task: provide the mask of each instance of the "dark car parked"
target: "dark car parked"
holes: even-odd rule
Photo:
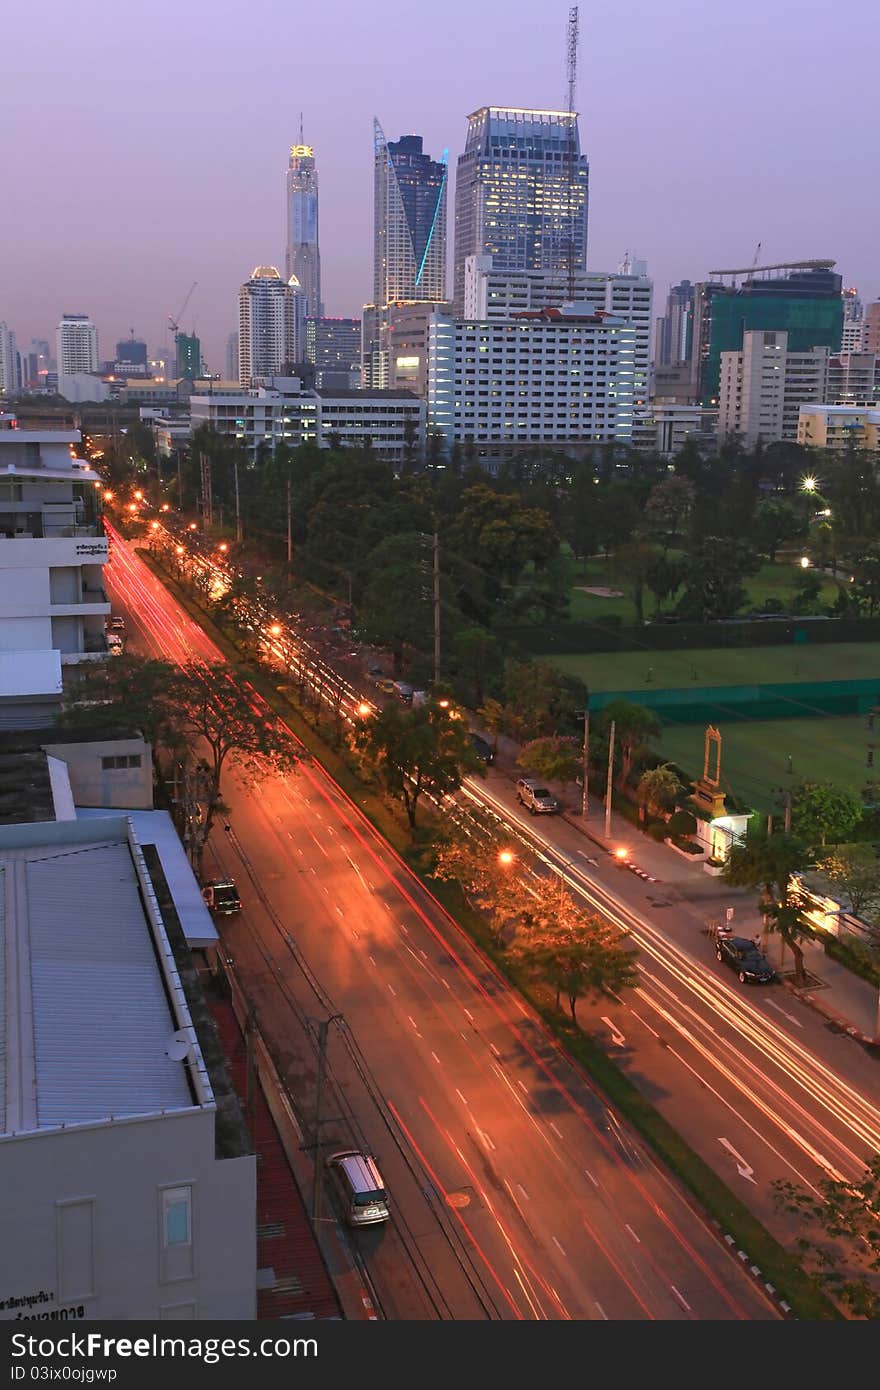
[[[478,734],[471,733],[470,738],[473,748],[478,757],[487,765],[491,765],[494,761],[495,757],[495,752],[492,746]]]
[[[737,972],[740,982],[769,983],[776,979],[776,973],[754,941],[745,938],[718,936],[716,940],[716,957]]]

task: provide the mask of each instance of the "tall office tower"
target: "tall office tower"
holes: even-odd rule
[[[461,317],[464,307],[464,271],[467,256],[489,253],[498,271],[543,270],[558,273],[563,297],[569,269],[582,270],[586,267],[589,165],[586,156],[581,154],[576,113],[485,106],[469,116],[465,150],[458,160],[455,204],[454,313]]]
[[[192,381],[201,377],[202,373],[200,339],[194,334],[187,334],[179,332],[175,335],[176,357],[176,373],[178,378]]]
[[[64,314],[56,331],[57,372],[59,376],[83,372],[93,373],[98,371],[98,343],[96,326],[86,314]]]
[[[315,387],[320,388],[357,388],[360,384],[361,332],[361,320],[353,318],[324,317],[307,319],[305,327],[306,339],[305,357],[315,368]]]
[[[121,341],[116,344],[116,366],[121,367],[130,367],[134,369],[133,374],[145,375],[148,363],[147,345],[144,341],[132,337],[127,340]]]
[[[689,359],[692,343],[694,304],[694,286],[688,279],[670,287],[667,298],[666,315],[657,319],[657,334],[655,344],[655,365],[660,366],[674,366],[686,363]]]
[[[322,314],[320,271],[318,179],[313,147],[301,143],[291,146],[286,181],[286,206],[287,232],[285,266],[288,283],[294,276],[300,287],[304,301],[303,314],[318,317]]]
[[[256,266],[248,281],[242,285],[239,294],[239,382],[244,386],[281,374],[304,356],[304,341],[302,305],[303,297],[295,276],[285,281],[274,266]]]
[[[0,394],[9,397],[15,394],[20,385],[15,335],[4,322],[0,322]]]
[[[445,151],[439,162],[423,152],[423,137],[407,134],[395,142],[387,142],[379,122],[374,119],[374,257],[373,302],[365,314],[363,371],[365,385],[383,389],[388,382],[387,332],[387,306],[405,301],[444,302],[446,289],[446,230],[447,160]]]
[[[843,289],[843,302],[844,316],[842,334],[842,353],[859,353],[863,351],[865,331],[864,307],[855,286]]]
[[[228,334],[225,355],[225,379],[229,381],[239,381],[239,331]]]
[[[813,260],[737,270],[712,271],[714,279],[695,286],[694,348],[692,366],[697,388],[704,405],[716,405],[719,394],[722,352],[741,352],[744,332],[752,329],[787,333],[787,351],[800,354],[816,347],[827,347],[832,354],[840,351],[843,322],[842,279],[833,272],[833,260]],[[733,279],[729,285],[722,280],[729,275]],[[740,275],[745,277],[741,285],[735,283]]]
[[[864,351],[880,356],[880,302],[875,302],[868,305],[865,314]]]

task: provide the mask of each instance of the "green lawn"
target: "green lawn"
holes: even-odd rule
[[[859,793],[866,780],[874,778],[876,770],[866,767],[866,754],[871,741],[876,741],[877,773],[880,777],[880,720],[874,733],[868,731],[864,715],[793,720],[722,723],[722,784],[750,806],[761,811],[773,810],[780,799],[773,789],[792,787],[804,780],[828,780]],[[674,726],[667,724],[655,747],[657,754],[675,763],[693,777],[702,773],[704,731],[701,725]]]
[[[600,557],[594,557],[582,562],[571,561],[570,620],[589,622],[611,614],[618,615],[624,624],[635,623],[636,617],[634,605],[620,576],[615,574],[611,562]],[[749,606],[785,603],[795,596],[794,582],[798,569],[796,556],[781,557],[775,564],[764,564],[757,574],[745,580]],[[827,576],[819,596],[821,604],[832,605],[837,597],[838,585]],[[622,597],[612,598],[585,593],[584,588],[600,587],[625,591]],[[645,616],[652,616],[654,611],[653,595],[645,591]],[[668,601],[665,608],[673,607]]]
[[[648,651],[562,655],[544,658],[562,670],[581,677],[592,691],[688,688],[727,685],[880,678],[880,643],[792,644],[778,646],[697,650],[680,652]]]

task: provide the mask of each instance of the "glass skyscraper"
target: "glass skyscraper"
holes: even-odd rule
[[[405,135],[395,142],[387,142],[379,122],[374,120],[374,264],[373,303],[365,309],[364,336],[364,383],[377,388],[387,385],[387,306],[405,301],[444,302],[446,289],[447,153],[437,162],[423,151],[423,138],[418,135]]]
[[[307,314],[318,317],[322,314],[319,241],[318,179],[314,151],[311,146],[300,143],[291,147],[286,182],[287,239],[285,265],[287,282],[294,276],[300,286]]]
[[[455,208],[454,311],[460,317],[464,308],[464,269],[467,256],[490,253],[496,271],[542,270],[560,273],[560,296],[564,298],[569,264],[575,272],[586,269],[589,167],[586,156],[581,154],[576,113],[485,106],[469,116],[465,150],[458,160]]]

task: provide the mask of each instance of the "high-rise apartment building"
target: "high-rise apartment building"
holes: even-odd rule
[[[843,303],[844,313],[841,350],[844,353],[859,353],[863,351],[865,330],[864,307],[855,287],[848,287],[843,290]]]
[[[880,404],[880,358],[874,353],[843,352],[829,358],[827,404],[840,405],[867,405],[874,406]]]
[[[875,302],[868,305],[865,314],[864,324],[865,326],[863,347],[864,351],[880,356],[880,302]]]
[[[20,386],[18,363],[15,335],[4,322],[0,322],[0,394],[10,397],[16,393]]]
[[[244,386],[278,375],[304,355],[302,297],[296,277],[285,282],[275,266],[256,266],[248,281],[242,285],[239,294],[239,381]]]
[[[766,444],[777,440],[797,440],[800,408],[804,404],[825,402],[828,389],[828,348],[820,347],[800,352],[789,349],[787,332],[753,330],[744,332],[742,350],[721,353],[721,376],[718,429],[719,436],[723,437],[731,433],[739,435],[749,447],[761,440]]]
[[[387,323],[389,306],[400,302],[423,301],[438,303],[445,301],[447,232],[447,163],[445,155],[437,162],[424,152],[421,135],[405,135],[395,142],[388,142],[378,121],[374,119],[374,250],[373,301],[364,312],[362,360],[364,384],[377,390],[388,385]]]
[[[239,367],[239,335],[238,331],[228,334],[225,352],[225,380],[232,382],[240,380]]]
[[[302,143],[290,147],[289,161],[286,179],[286,245],[285,266],[288,283],[293,276],[299,284],[304,302],[302,315],[319,317],[322,313],[319,241],[319,218],[318,177],[313,147]]]
[[[569,269],[582,270],[586,267],[589,171],[587,157],[581,154],[576,113],[485,106],[469,115],[465,150],[458,160],[455,204],[454,311],[460,318],[464,312],[464,273],[467,256],[490,254],[498,271],[539,270],[553,272],[559,277],[560,296],[565,297]]]
[[[97,372],[99,367],[97,329],[87,314],[64,314],[56,331],[57,372],[59,376],[84,372],[89,373]]]
[[[317,388],[340,387],[351,389],[360,385],[361,344],[361,319],[336,317],[307,318],[305,327],[306,359],[315,367],[315,384]]]
[[[655,363],[658,367],[677,366],[685,363],[690,359],[693,332],[694,298],[694,285],[688,279],[670,287],[668,295],[665,316],[658,317],[655,345]]]
[[[693,366],[697,388],[705,406],[718,403],[722,352],[741,352],[744,332],[755,329],[786,334],[789,352],[805,352],[815,347],[827,347],[832,354],[840,351],[843,325],[842,278],[833,272],[834,261],[818,260],[783,264],[742,271],[717,271],[712,274],[735,277],[731,284],[713,280],[696,285]],[[742,285],[734,283],[738,275],[745,275]]]

